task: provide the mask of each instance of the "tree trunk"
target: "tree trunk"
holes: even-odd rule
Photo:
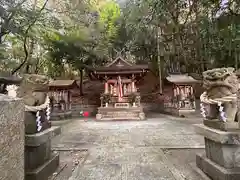
[[[26,62],[27,62],[29,53],[27,49],[27,44],[26,46],[27,42],[27,35],[28,31],[30,28],[27,30],[27,33],[25,33],[24,44],[25,59],[24,60],[18,67],[11,72],[12,76],[13,75],[17,72],[23,67]]]
[[[1,39],[3,39],[3,35],[0,34],[0,45],[1,45],[3,40]]]
[[[160,38],[161,34],[160,30],[161,31],[160,27],[158,27],[157,32],[157,48],[158,52],[157,50],[158,58],[158,63],[159,79],[159,93],[161,94],[163,93],[162,80],[162,65],[161,61],[162,53],[160,54]],[[162,52],[164,50],[162,49],[161,49]]]
[[[83,69],[79,69],[80,75],[80,83],[79,88],[80,96],[83,96]]]
[[[32,61],[31,63],[32,59],[33,51],[35,43],[33,38],[32,37],[29,41],[30,44],[29,51],[27,59],[25,73],[31,74],[29,73],[31,73],[31,69]]]
[[[0,44],[4,43],[3,42],[3,38],[7,33],[5,31],[0,29]]]

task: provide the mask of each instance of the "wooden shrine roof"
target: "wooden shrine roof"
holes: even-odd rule
[[[94,71],[95,74],[114,74],[121,73],[119,74],[135,73],[139,73],[150,70],[149,69],[149,66],[147,64],[141,65],[136,65],[129,62],[125,60],[121,57],[117,57],[115,60],[105,66],[96,68],[90,67],[88,67],[89,70]]]
[[[75,86],[75,87],[78,86],[76,82],[76,80],[52,80],[54,81],[50,81],[48,86],[51,88],[60,89],[69,89]]]
[[[190,76],[187,74],[172,74],[167,77],[165,78],[170,82],[176,84],[192,84],[199,83],[199,81],[195,79],[191,76]]]

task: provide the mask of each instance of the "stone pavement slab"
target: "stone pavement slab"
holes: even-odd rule
[[[176,162],[173,157],[166,154],[165,149],[178,148],[188,148],[188,149],[200,147],[204,147],[204,142],[203,138],[195,133],[194,130],[193,124],[200,123],[201,119],[195,118],[187,119],[161,115],[160,117],[150,118],[146,121],[122,121],[106,122],[84,121],[76,120],[63,126],[62,135],[54,139],[53,146],[56,149],[77,148],[75,149],[87,148],[89,154],[84,163],[77,166],[69,180],[156,180],[183,180],[187,177],[193,177],[189,180],[202,180],[201,178],[195,179],[194,173],[190,170],[183,171],[177,164],[185,164],[189,162],[182,161]],[[184,159],[189,154],[179,151],[178,157]],[[191,167],[183,165],[183,168],[188,169]]]

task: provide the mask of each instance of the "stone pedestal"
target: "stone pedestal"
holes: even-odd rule
[[[16,98],[12,98],[8,96],[0,94],[0,180],[24,180],[24,123],[24,105],[21,99]]]
[[[202,125],[195,125],[196,131],[199,134],[204,136],[205,140],[205,154],[200,155],[200,154],[197,155],[196,160],[197,166],[205,173],[214,180],[240,180],[240,131],[224,131],[210,127],[200,124]]]
[[[51,140],[54,136],[58,135],[62,132],[61,131],[60,127],[52,127],[50,128],[38,133],[29,135],[25,135],[25,180],[47,180],[50,175],[55,172],[59,164],[59,155],[51,152]]]
[[[238,127],[238,122],[226,122],[220,121],[216,119],[212,120],[204,120],[203,123],[205,125],[208,127],[215,129],[222,130],[220,131],[233,132],[240,132],[239,125]]]

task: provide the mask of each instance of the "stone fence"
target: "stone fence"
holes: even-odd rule
[[[0,94],[0,152],[1,156],[0,163],[0,180],[24,180],[24,137],[25,133],[24,128],[24,105],[21,99],[16,98],[12,98],[6,95]]]

